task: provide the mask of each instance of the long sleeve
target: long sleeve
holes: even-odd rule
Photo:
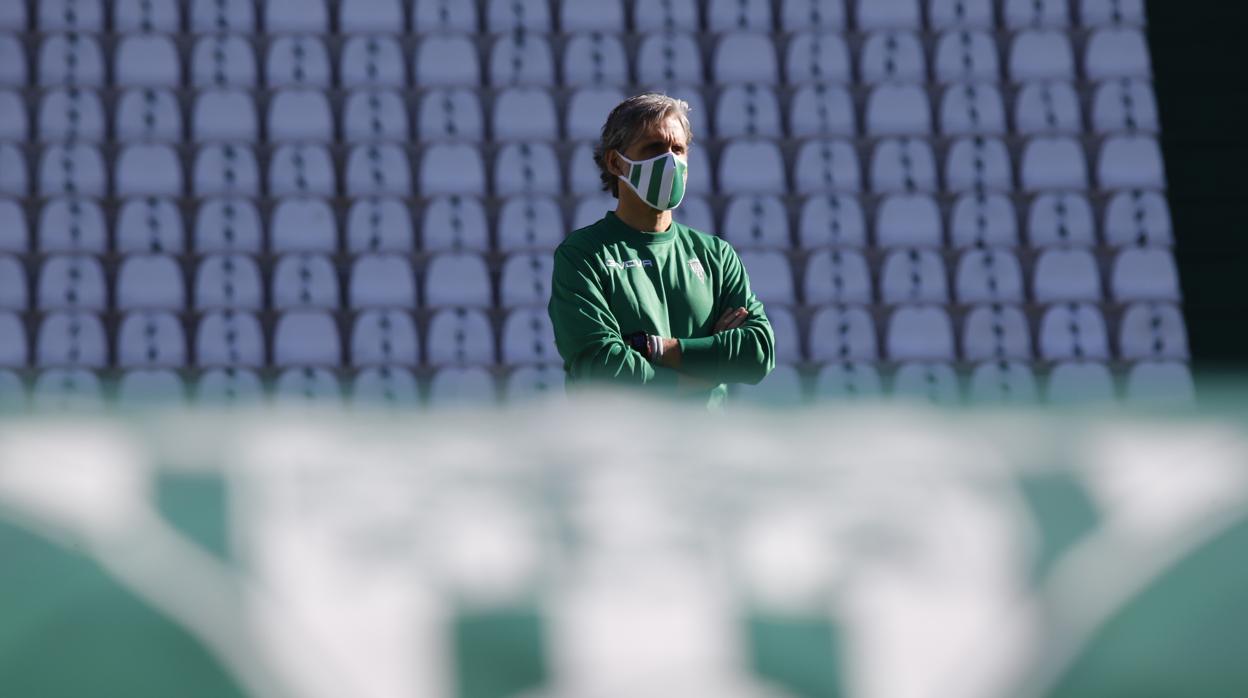
[[[725,243],[718,263],[722,284],[715,317],[727,308],[744,307],[749,311],[749,317],[741,327],[700,338],[680,339],[683,373],[717,382],[756,384],[765,378],[775,366],[774,333],[765,314],[764,307],[750,288],[748,275],[735,251]]]
[[[557,348],[562,358],[570,381],[606,381],[618,384],[638,386],[655,383],[670,386],[676,383],[676,372],[652,365],[624,342],[619,325],[606,299],[592,266],[574,252],[562,247],[555,252],[551,298],[548,308],[554,329]]]

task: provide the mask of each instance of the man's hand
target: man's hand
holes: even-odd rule
[[[744,307],[728,308],[716,323],[713,329],[712,334],[740,327],[749,316],[749,312]]]

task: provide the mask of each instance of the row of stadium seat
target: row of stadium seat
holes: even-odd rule
[[[1035,404],[1042,398],[1051,404],[1110,402],[1121,397],[1139,405],[1190,404],[1194,398],[1193,379],[1186,365],[1176,362],[1140,362],[1131,367],[1119,382],[1107,366],[1097,362],[1064,362],[1053,367],[1041,382],[1029,366],[1016,362],[986,362],[976,367],[963,381],[947,363],[907,363],[893,371],[886,386],[877,367],[863,363],[829,364],[809,375],[789,366],[778,366],[769,382],[759,387],[737,387],[733,391],[749,400],[790,404],[828,399],[880,399],[888,395],[907,400],[923,400],[941,404],[958,404],[965,399],[973,404]],[[478,405],[562,396],[563,372],[554,366],[527,366],[516,369],[502,379],[479,367],[442,368],[423,381],[406,369],[394,367],[369,367],[349,378],[323,368],[291,368],[276,374],[267,390],[257,373],[244,369],[213,369],[191,381],[169,369],[142,369],[122,373],[109,397],[121,407],[146,407],[193,399],[199,405],[251,404],[270,398],[286,403],[334,406],[346,399],[360,407]],[[29,402],[37,411],[97,409],[106,405],[106,392],[98,375],[86,369],[50,369],[37,374],[29,388]],[[27,404],[27,387],[18,375],[0,369],[0,410],[20,409]]]
[[[326,142],[408,141],[414,133],[419,141],[487,140],[502,142],[520,140],[595,140],[599,135],[604,114],[625,98],[616,88],[590,88],[573,91],[561,112],[554,95],[546,88],[505,88],[493,96],[487,113],[477,92],[465,88],[425,92],[411,108],[396,90],[356,90],[337,102],[320,90],[282,89],[261,100],[248,90],[212,88],[199,91],[183,104],[170,90],[126,89],[113,100],[109,119],[99,92],[88,88],[58,88],[44,92],[31,112],[18,92],[0,90],[0,140],[161,141],[211,141]],[[1012,97],[1012,109],[994,83],[959,83],[935,94],[918,84],[888,84],[871,88],[858,104],[846,88],[820,85],[801,88],[791,94],[784,109],[775,89],[760,85],[733,86],[720,91],[709,117],[699,93],[681,88],[674,92],[689,101],[695,138],[923,135],[1083,134],[1085,108],[1071,83],[1043,81],[1024,84]],[[1092,133],[1157,132],[1157,106],[1150,82],[1138,78],[1104,82],[1091,93],[1087,120]]]
[[[557,362],[551,324],[543,308],[514,308],[494,323],[482,309],[450,308],[436,311],[419,323],[403,308],[372,308],[348,316],[312,309],[265,315],[233,310],[213,310],[193,318],[166,311],[131,311],[106,324],[102,316],[86,311],[56,311],[45,314],[31,330],[15,313],[0,310],[0,366],[86,366],[91,368],[157,366],[247,366],[421,364],[519,365]],[[944,308],[930,305],[898,306],[886,314],[855,305],[814,307],[801,323],[790,309],[775,307],[768,312],[777,339],[777,357],[780,363],[838,360],[963,360],[969,362],[997,359],[1058,361],[1072,359],[1185,359],[1189,356],[1184,323],[1177,306],[1166,303],[1139,303],[1128,306],[1118,319],[1113,341],[1104,316],[1094,305],[1077,303],[1052,305],[1030,320],[1019,305],[974,305],[955,321]],[[262,317],[272,321],[267,333]]]
[[[238,143],[210,143],[183,157],[172,144],[144,143],[124,145],[107,159],[99,146],[77,141],[45,145],[29,165],[22,150],[13,143],[0,143],[0,196],[52,196],[69,194],[88,196],[209,196],[230,194],[247,196],[338,195],[340,191],[349,196],[454,194],[503,197],[521,194],[590,194],[601,190],[600,175],[588,143],[576,147],[562,158],[552,142],[526,142],[502,144],[487,161],[487,151],[474,143],[433,143],[416,151],[397,142],[360,144],[345,150],[338,165],[328,145],[289,142],[267,150],[267,177],[254,146]],[[722,194],[808,194],[826,192],[930,192],[1083,190],[1091,187],[1089,160],[1094,161],[1095,184],[1102,190],[1162,189],[1165,183],[1161,150],[1154,136],[1113,135],[1088,148],[1078,138],[1062,136],[1039,136],[1025,140],[1013,155],[1004,139],[976,136],[955,139],[943,150],[941,165],[930,141],[911,137],[887,137],[865,146],[871,155],[861,159],[853,141],[816,137],[785,148],[773,140],[754,138],[730,141],[718,149],[715,171],[707,148],[693,148],[689,155],[690,175],[704,192],[713,189]]]
[[[1067,28],[1077,20],[1084,26],[1144,24],[1143,0],[1079,0],[1072,6],[1068,0],[815,0],[580,0],[486,0],[262,0],[259,13],[254,0],[191,0],[189,10],[178,0],[113,0],[111,14],[102,0],[38,0],[35,12],[28,12],[25,0],[12,0],[0,12],[0,29],[26,30],[32,22],[38,31],[78,30],[103,31],[107,24],[114,32],[141,31],[179,32],[183,29],[184,13],[188,31],[301,32],[392,32],[410,30],[419,33],[454,31],[470,33],[511,31],[520,28],[539,31],[564,31],[647,31],[670,29],[722,31],[737,28],[790,31],[810,27],[843,30],[848,28],[851,7],[857,29],[918,28],[924,24],[935,29],[958,27],[991,28],[998,23],[1007,28],[1038,27]]]
[[[192,231],[194,253],[233,252],[366,252],[431,253],[456,250],[491,251],[552,250],[569,231],[590,224],[615,206],[609,195],[594,195],[580,200],[567,215],[553,197],[514,196],[498,204],[492,217],[480,198],[465,196],[437,197],[417,206],[396,198],[360,198],[338,213],[328,200],[312,197],[284,197],[263,210],[246,198],[209,198],[185,213],[171,198],[132,197],[121,204],[110,221],[97,200],[78,197],[51,197],[28,219],[25,209],[12,199],[0,199],[0,254],[78,252],[94,254],[187,253],[187,230]],[[1026,244],[1034,248],[1061,246],[1172,246],[1172,227],[1167,200],[1157,191],[1131,190],[1113,194],[1097,214],[1087,196],[1072,192],[1048,192],[1017,204],[1006,194],[971,192],[943,203],[927,194],[890,194],[873,201],[846,194],[817,195],[787,205],[780,195],[740,195],[727,200],[715,210],[705,197],[689,196],[676,213],[676,219],[701,231],[715,231],[738,249],[764,248],[787,249],[894,247],[1009,248],[1021,246],[1020,230],[1026,230]]]
[[[495,87],[521,85],[581,87],[594,85],[659,84],[750,83],[799,85],[811,83],[952,82],[1001,79],[1002,63],[1011,82],[1054,79],[1095,81],[1150,76],[1151,66],[1143,33],[1135,28],[1098,29],[1088,37],[1079,62],[1070,34],[1061,30],[1024,30],[999,44],[989,32],[960,30],[943,34],[929,43],[930,51],[916,32],[887,31],[867,35],[852,61],[850,45],[839,33],[797,33],[779,45],[768,33],[731,32],[718,37],[705,55],[695,34],[667,33],[646,36],[630,51],[619,37],[596,33],[571,36],[561,48],[561,59],[548,37],[527,33],[501,35],[486,42],[470,35],[431,35],[407,48],[395,37],[358,36],[345,39],[335,61],[327,42],[315,35],[286,35],[273,38],[264,49],[264,84],[269,87],[408,87],[408,55],[412,55],[410,83],[416,86],[482,86],[484,77]],[[44,36],[30,55],[15,34],[0,34],[0,86],[22,86],[32,79],[40,86],[176,87],[183,85],[256,87],[259,75],[254,46],[239,35],[200,37],[189,50],[189,75],[184,76],[182,54],[172,36],[132,35],[120,38],[112,48],[89,34],[71,33]]]

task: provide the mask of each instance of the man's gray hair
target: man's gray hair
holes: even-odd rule
[[[594,147],[593,157],[600,171],[603,189],[618,198],[618,177],[609,170],[606,161],[606,153],[611,150],[623,151],[630,147],[643,130],[671,116],[676,116],[685,130],[688,144],[692,143],[693,135],[688,116],[690,106],[686,101],[659,93],[644,93],[626,99],[613,109],[603,126],[599,143]]]

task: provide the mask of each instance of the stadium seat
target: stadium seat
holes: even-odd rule
[[[19,203],[13,200],[0,198],[0,253],[26,253],[29,247],[29,230],[25,214]]]
[[[338,7],[338,30],[343,33],[399,33],[405,25],[402,0],[340,0]]]
[[[875,241],[877,246],[882,248],[911,247],[939,248],[943,241],[943,225],[938,204],[932,196],[925,194],[893,194],[884,197],[877,206],[875,222]]]
[[[73,87],[63,87],[45,91],[40,101],[37,116],[38,138],[44,142],[67,141],[80,139],[87,142],[99,142],[105,140],[106,118],[98,90]],[[122,119],[118,108],[118,117],[115,121],[115,128],[120,139],[123,131],[121,127],[129,122]]]
[[[558,246],[567,234],[562,212],[556,200],[549,197],[516,196],[504,201],[499,209],[497,246],[500,251],[509,252],[528,250],[549,251]],[[478,240],[483,251],[489,245],[485,226],[484,213],[480,211],[480,237],[473,237],[474,242]],[[429,228],[425,227],[426,235],[429,236]]]
[[[1082,25],[1086,27],[1092,27],[1112,25],[1128,25],[1139,26],[1145,23],[1144,0],[1080,0],[1080,20]]]
[[[343,137],[348,143],[375,141],[406,141],[409,137],[409,118],[406,104],[396,90],[378,90],[361,89],[352,92],[346,97],[342,121]]]
[[[279,374],[273,386],[272,400],[288,407],[296,405],[333,408],[339,406],[343,397],[341,385],[336,375],[328,369],[321,367],[304,366],[287,368]]]
[[[636,0],[634,4],[633,18],[633,29],[639,33],[648,34],[658,34],[660,30],[669,31],[695,32],[701,29],[699,18],[698,0]]]
[[[27,391],[22,379],[17,373],[7,370],[0,370],[0,414],[7,413],[20,413],[27,409]]]
[[[964,252],[958,263],[955,284],[957,300],[961,303],[999,302],[1024,302],[1024,286],[1022,268],[1015,254],[1007,249],[974,249]]]
[[[853,146],[848,140],[823,138],[806,141],[799,146],[793,172],[795,193],[806,195],[839,192],[858,193],[862,188],[861,166]],[[787,193],[781,178],[779,187],[768,187],[766,191],[779,194]],[[721,171],[723,159],[721,154]]]
[[[470,250],[484,252],[490,249],[489,232],[485,209],[480,200],[473,196],[450,195],[435,198],[425,207],[420,228],[422,232],[421,249],[430,252]]]
[[[139,369],[127,371],[121,376],[117,386],[116,405],[123,410],[148,409],[157,407],[180,406],[184,404],[187,398],[187,388],[181,377],[175,371],[165,368]]]
[[[113,182],[116,193],[122,197],[145,196],[180,197],[185,192],[182,165],[173,146],[161,144],[139,144],[124,146],[116,160]]]
[[[38,329],[35,356],[36,365],[40,367],[59,367],[74,366],[88,368],[105,368],[108,364],[108,344],[103,324],[98,315],[90,312],[74,311],[54,311],[43,316]]]
[[[539,306],[544,307],[549,303],[551,291],[550,286],[553,270],[553,257],[548,253],[520,253],[511,255],[502,264],[499,285],[499,302],[502,307],[509,308],[520,306]]]
[[[72,309],[103,311],[107,306],[107,288],[103,267],[97,258],[86,255],[51,255],[43,261],[38,277],[36,294],[38,309],[43,310]]]
[[[1102,144],[1097,164],[1097,180],[1102,190],[1129,189],[1160,189],[1165,187],[1165,174],[1161,151],[1156,138],[1149,136],[1118,135],[1107,138]]]
[[[455,306],[460,307],[487,308],[492,305],[492,287],[488,270],[484,258],[477,254],[466,252],[437,253],[428,260],[424,275],[424,304],[429,307]]]
[[[316,310],[299,310],[282,313],[275,324],[273,343],[273,364],[280,367],[338,366],[342,361],[341,338],[332,316],[327,312]]]
[[[450,86],[477,86],[481,84],[482,70],[476,47],[469,36],[436,34],[425,36],[419,43],[416,54],[414,72],[416,84],[429,87]]]
[[[715,235],[719,229],[715,223],[714,216],[709,203],[705,197],[686,194],[681,205],[675,214],[675,220],[689,227],[704,233]]]
[[[419,388],[415,378],[409,369],[390,366],[373,366],[365,369],[356,375],[351,387],[351,398],[353,406],[360,408],[394,407],[408,409],[418,406],[420,402]]]
[[[1045,360],[1076,359],[1109,359],[1108,336],[1104,319],[1100,310],[1088,303],[1065,303],[1048,307],[1040,322],[1038,345],[1040,357]]]
[[[1037,403],[1039,399],[1039,390],[1034,374],[1028,365],[1020,362],[1002,360],[985,362],[976,366],[971,373],[968,390],[968,400],[973,405],[993,405],[998,404],[1021,405],[1029,405]]]
[[[747,31],[770,32],[774,29],[771,3],[766,0],[707,0],[706,27],[710,32],[717,33],[732,31]]]
[[[871,91],[866,104],[865,121],[868,134],[875,136],[910,135],[926,135],[932,132],[932,108],[925,90],[921,85],[888,83],[875,86]]]
[[[1015,36],[1010,47],[1009,56],[1009,76],[1012,81],[1021,83],[1032,80],[1048,80],[1053,79],[1069,81],[1075,79],[1075,67],[1074,54],[1068,33],[1061,31],[1040,29],[1022,31]]]
[[[334,213],[328,202],[323,199],[312,197],[293,197],[278,200],[271,214],[269,246],[272,251],[279,254],[293,252],[319,252],[331,254],[338,250],[338,231]]]
[[[250,91],[236,88],[213,88],[201,92],[196,96],[192,112],[192,135],[195,142],[234,141],[252,142],[258,139],[259,123],[254,99]],[[270,103],[269,139],[282,140],[280,130],[275,134],[271,129],[273,123],[272,112],[281,99],[281,92]]]
[[[1118,192],[1110,199],[1106,209],[1103,229],[1106,243],[1115,247],[1131,245],[1146,246],[1171,246],[1174,242],[1169,208],[1165,198],[1156,191],[1131,190]]]
[[[1126,378],[1125,397],[1129,404],[1142,406],[1187,407],[1195,404],[1197,399],[1194,381],[1190,370],[1186,364],[1180,362],[1164,361],[1144,361],[1132,366]]]
[[[72,31],[95,33],[103,31],[105,20],[104,3],[100,0],[41,0],[36,4],[37,14],[37,24],[39,32]]]
[[[793,94],[789,103],[788,112],[789,135],[796,138],[803,138],[815,136],[846,136],[851,137],[857,135],[857,122],[851,97],[845,87],[818,83],[799,87]]]
[[[29,180],[26,161],[22,153],[15,144],[0,142],[0,194],[19,197],[27,195],[29,191]]]
[[[244,368],[257,368],[265,365],[266,343],[259,321],[252,313],[231,310],[221,310],[208,312],[200,318],[195,335],[195,360],[197,366],[208,368],[219,367]]]
[[[990,34],[984,31],[962,29],[944,33],[938,41],[934,59],[934,75],[937,82],[944,83],[964,81],[985,81],[994,83],[1000,80],[1000,63],[995,42]]]
[[[407,84],[406,63],[402,50],[396,37],[373,34],[348,38],[343,46],[339,66],[339,80],[344,88],[379,87],[402,89]],[[400,21],[394,27],[403,25]]]
[[[1031,360],[1033,355],[1029,324],[1021,309],[1015,306],[994,304],[976,306],[964,317],[962,329],[962,358],[971,362],[1001,359]]]
[[[616,35],[597,32],[585,34],[575,34],[571,36],[564,48],[562,60],[562,84],[569,87],[578,87],[604,85],[620,86],[629,83],[629,65],[623,44]]]
[[[934,30],[939,31],[962,28],[991,30],[995,28],[994,0],[929,0],[927,6],[928,25]]]
[[[783,31],[790,32],[813,28],[825,31],[834,30],[840,31],[848,28],[848,21],[844,0],[783,0],[780,9],[780,27]]]
[[[469,195],[479,197],[484,195],[486,187],[485,165],[480,151],[477,146],[466,143],[437,143],[428,147],[424,152],[420,165],[420,191],[427,196],[435,196],[445,194]]]
[[[29,121],[26,110],[26,104],[20,95],[14,90],[0,90],[0,141],[25,141],[29,139]]]
[[[1087,301],[1100,302],[1103,298],[1100,272],[1095,259],[1091,252],[1085,249],[1051,248],[1045,250],[1037,257],[1033,272],[1033,299],[1040,303]]]
[[[97,412],[105,406],[102,387],[98,377],[91,371],[79,368],[71,369],[53,369],[41,372],[32,385],[30,404],[36,413],[53,412],[84,413]]]
[[[921,27],[921,13],[919,0],[855,0],[857,24],[860,31],[866,32],[882,29],[911,29],[916,30]]]
[[[186,339],[182,325],[174,314],[169,312],[141,311],[126,314],[118,331],[116,349],[116,364],[122,368],[179,368],[188,364]]]
[[[544,307],[517,308],[509,312],[503,324],[501,334],[502,362],[508,366],[529,365],[545,365],[559,362],[560,358],[555,346],[554,330],[548,313]]]
[[[790,309],[782,306],[773,306],[767,310],[767,319],[772,328],[774,336],[777,362],[785,364],[797,364],[803,361],[803,342],[796,318]]]
[[[25,87],[28,81],[29,70],[26,57],[25,50],[16,36],[7,32],[0,34],[0,85],[12,87]],[[51,83],[56,83],[55,76],[49,74],[48,78]]]
[[[1083,127],[1079,99],[1072,84],[1064,80],[1036,80],[1024,84],[1016,97],[1014,114],[1017,131],[1025,135],[1056,134],[1068,135],[1079,134]]]
[[[953,350],[953,323],[944,307],[933,306],[899,306],[889,317],[885,346],[892,361],[932,360],[943,361],[952,361],[955,354]]]
[[[1003,97],[996,85],[989,83],[957,83],[949,85],[945,90],[940,105],[940,128],[942,133],[949,136],[968,135],[1002,135],[1007,131],[1005,110]]]
[[[117,102],[114,118],[114,133],[116,140],[123,142],[145,142],[164,141],[174,143],[181,141],[184,133],[182,112],[179,103],[171,89],[140,88],[125,91]]]
[[[257,403],[264,397],[263,387],[258,376],[253,370],[230,367],[209,369],[201,375],[196,385],[195,400],[198,405],[218,408],[247,403]]]
[[[445,33],[450,34],[473,34],[479,30],[479,20],[476,2],[466,3],[456,0],[414,0],[412,10],[412,30],[419,34]]]
[[[18,258],[8,255],[0,255],[0,309],[26,311],[30,303],[27,276],[24,268]]]
[[[486,26],[489,32],[494,33],[512,32],[518,30],[524,30],[535,33],[550,33],[553,29],[549,3],[544,0],[488,0],[486,4]]]
[[[907,362],[898,367],[892,381],[891,394],[895,399],[923,401],[934,405],[955,405],[961,401],[961,392],[957,377],[951,365],[941,362]]]
[[[327,88],[331,86],[331,70],[328,53],[322,39],[315,35],[283,35],[275,38],[269,43],[265,61],[265,73],[266,85],[270,88],[294,87]]]
[[[868,84],[888,82],[922,83],[927,81],[927,67],[924,51],[916,32],[904,31],[885,31],[873,33],[867,36],[860,55],[859,71],[862,82]]]
[[[112,24],[113,31],[119,33],[154,33],[175,34],[181,31],[181,8],[178,0],[115,0],[113,5]]]
[[[776,50],[770,35],[750,32],[734,32],[721,35],[714,49],[712,76],[722,87],[730,84],[749,83],[776,84],[779,79]],[[682,74],[674,76],[682,82],[700,82],[702,75]]]
[[[272,143],[295,142],[328,142],[334,139],[334,121],[329,102],[324,92],[317,90],[287,89],[274,92],[269,102],[266,120],[266,132],[268,141]],[[237,136],[237,140],[251,140],[245,136]]]
[[[25,2],[15,2],[13,3],[8,3],[0,7],[0,30],[9,31],[27,31],[30,19]]]
[[[1004,0],[1003,9],[1003,17],[1005,26],[1010,29],[1043,28],[1064,29],[1071,25],[1067,0]]]
[[[346,241],[347,251],[352,254],[367,252],[390,252],[410,254],[416,245],[411,218],[408,209],[400,199],[393,197],[366,197],[355,199],[348,210],[346,224]]]
[[[1055,365],[1048,376],[1046,396],[1048,402],[1057,405],[1113,402],[1116,398],[1116,393],[1112,377],[1107,366],[1099,362],[1079,361],[1067,361]]]
[[[805,403],[805,382],[797,368],[791,365],[779,364],[761,382],[752,385],[742,383],[730,385],[730,394],[733,400],[738,400],[748,404],[779,406],[793,406]]]
[[[417,329],[408,311],[396,308],[388,309],[377,308],[363,311],[357,315],[353,324],[350,341],[351,361],[352,366],[397,365],[414,366],[419,363],[419,346]]]
[[[1059,189],[1071,189],[1082,190],[1088,188],[1088,168],[1082,147],[1075,138],[1041,136],[1028,141],[1023,151],[1021,169],[1021,186],[1026,191],[1037,191]]]
[[[879,358],[879,354],[875,323],[865,308],[858,306],[826,306],[819,309],[810,319],[806,355],[812,361],[834,361],[841,362],[857,360],[874,361]]]
[[[329,26],[328,0],[265,0],[262,4],[264,12],[264,28],[267,33],[273,34],[296,33],[321,34],[328,32]]]
[[[815,379],[813,397],[817,400],[846,400],[878,398],[883,392],[881,378],[874,364],[870,362],[841,362],[827,364],[821,367]]]
[[[513,86],[553,86],[555,82],[555,65],[552,48],[545,34],[518,32],[499,35],[494,39],[490,53],[489,75],[491,83],[494,87]]]
[[[1010,198],[1001,193],[979,192],[965,192],[955,200],[950,217],[949,234],[952,245],[956,248],[979,247],[1016,247],[1019,243],[1017,212]]]
[[[1071,246],[1090,247],[1096,244],[1092,208],[1086,196],[1080,193],[1066,192],[1048,192],[1033,199],[1027,218],[1028,241],[1032,247],[1040,248],[1060,246]]]
[[[853,250],[822,249],[817,251],[808,258],[803,281],[804,300],[807,305],[838,303],[866,304],[872,302],[873,298],[871,275],[865,259],[861,253]]]
[[[480,99],[474,89],[457,87],[455,88],[436,88],[425,92],[418,108],[419,122],[417,130],[422,141],[484,141],[484,118]]]
[[[744,84],[729,86],[720,93],[715,110],[715,132],[718,138],[736,138],[755,137],[778,138],[782,135],[782,129],[779,102],[774,90],[764,85]]]
[[[1092,128],[1099,133],[1134,132],[1155,132],[1159,130],[1158,111],[1155,95],[1151,84],[1148,80],[1136,78],[1122,78],[1103,82],[1096,88],[1091,115]]]
[[[939,254],[933,250],[906,249],[890,251],[885,257],[880,274],[880,298],[886,304],[909,303],[949,303],[948,280],[944,264]]]
[[[254,197],[259,194],[260,184],[260,176],[255,154],[250,146],[230,143],[223,144],[211,144],[201,147],[196,154],[193,173],[193,192],[195,196],[204,197],[223,195],[240,195]]]
[[[181,269],[174,258],[168,255],[143,254],[127,256],[121,263],[117,272],[114,304],[120,310],[160,310],[181,311],[186,308],[186,282]]]
[[[1169,249],[1157,248],[1133,248],[1120,250],[1114,260],[1110,278],[1110,288],[1113,299],[1122,302],[1129,302],[1138,300],[1177,301],[1180,297],[1178,271],[1173,254]]]
[[[636,75],[639,82],[645,84],[670,83],[699,84],[704,83],[703,64],[700,51],[693,35],[685,33],[652,33],[645,36],[636,52]]]
[[[840,247],[861,248],[866,246],[866,229],[864,213],[856,196],[838,194],[808,196],[801,206],[798,227],[798,239],[800,247],[807,249],[823,247]]]
[[[568,165],[565,170],[571,191],[577,195],[587,195],[602,191],[601,171],[593,157],[593,150],[598,139],[594,139],[576,145],[569,158]]]
[[[100,255],[104,254],[108,245],[107,227],[101,207],[95,200],[75,197],[60,197],[47,200],[38,217],[37,242],[38,251],[42,253],[76,252]]]
[[[508,376],[504,389],[505,399],[512,404],[521,404],[526,401],[541,399],[548,400],[558,400],[565,399],[565,376],[562,367],[553,365],[520,366]]]
[[[784,65],[786,82],[791,85],[818,85],[828,87],[833,83],[847,84],[852,82],[852,66],[849,48],[844,38],[838,33],[799,31],[792,36],[787,46]]]
[[[15,368],[24,368],[29,360],[29,340],[21,317],[17,312],[0,311],[0,367]]]
[[[790,235],[786,208],[780,197],[773,195],[761,196],[739,195],[729,201],[725,210],[722,225],[719,230],[720,235],[738,250],[756,248],[786,249],[790,247]]]
[[[505,197],[520,194],[540,194],[557,195],[562,194],[562,169],[551,144],[539,142],[506,143],[498,152],[494,161],[493,182],[493,191],[496,196]],[[422,184],[427,184],[429,180],[422,177]]]
[[[39,194],[43,196],[74,195],[101,197],[106,194],[108,181],[100,149],[96,146],[83,143],[59,143],[44,147],[39,163]]]
[[[579,199],[575,206],[570,228],[574,230],[588,226],[601,219],[607,211],[615,210],[618,203],[617,199],[606,193],[584,196]],[[687,210],[687,200],[674,214],[675,219],[682,219]]]
[[[1094,30],[1089,38],[1084,56],[1084,73],[1087,80],[1097,82],[1114,78],[1150,78],[1152,72],[1147,43],[1142,32],[1136,28],[1117,27]]]
[[[271,284],[271,306],[279,311],[300,308],[337,308],[340,304],[340,294],[337,274],[329,257],[324,255],[297,253],[280,256],[274,267]]]
[[[483,406],[495,403],[498,397],[497,390],[493,377],[482,367],[456,367],[439,369],[434,375],[429,385],[429,404],[434,407],[448,407]]]
[[[353,147],[348,157],[345,173],[346,192],[350,197],[369,196],[408,196],[412,195],[411,167],[407,153],[402,146],[392,143],[368,143]],[[426,188],[424,194],[435,193]],[[428,179],[423,182],[428,187]]]
[[[539,87],[510,87],[502,89],[495,97],[491,117],[491,131],[493,140],[498,142],[521,141],[552,141],[557,139],[559,132],[559,123],[554,100],[548,89]]]
[[[200,206],[196,215],[194,230],[194,249],[198,253],[234,251],[259,253],[261,249],[261,225],[259,215],[253,202],[247,199],[235,197],[207,198]]]
[[[617,105],[624,100],[625,94],[616,86],[597,86],[577,89],[570,94],[564,117],[564,136],[570,140],[593,140],[599,138],[605,116]]]
[[[1118,333],[1118,345],[1120,357],[1127,360],[1148,359],[1187,359],[1189,355],[1186,326],[1178,306],[1170,303],[1132,303],[1123,314]]]
[[[219,34],[213,33],[197,38],[191,53],[191,84],[196,87],[229,87],[256,88],[258,75],[255,50],[244,36],[236,34]],[[217,0],[204,0],[211,3]]]
[[[749,276],[751,289],[761,302],[767,304],[795,305],[796,301],[794,276],[790,262],[784,254],[771,250],[744,250],[739,253],[740,261]]]
[[[414,309],[416,305],[416,281],[410,260],[404,256],[387,253],[379,254],[369,253],[357,257],[352,265],[348,293],[348,301],[351,309],[376,308],[401,308]]]
[[[259,267],[251,256],[243,254],[213,254],[203,258],[199,263],[195,277],[194,286],[195,308],[199,310],[229,308],[259,311],[263,305],[263,286]]]
[[[276,147],[271,155],[268,172],[268,193],[274,197],[311,195],[329,197],[336,195],[338,189],[334,167],[328,147],[324,145],[303,143],[298,144],[288,143]]]
[[[117,86],[128,87],[177,88],[181,83],[181,69],[179,53],[172,40],[168,36],[154,35],[131,35],[123,37],[114,49],[113,80]]]
[[[996,138],[980,136],[958,138],[951,145],[946,156],[944,176],[945,190],[952,192],[991,190],[1008,192],[1014,190],[1013,171],[1009,153],[1003,140]]]
[[[495,337],[490,323],[483,311],[477,309],[449,308],[437,312],[430,321],[427,330],[426,361],[433,366],[454,365],[492,365],[495,361]]]
[[[930,145],[925,139],[906,138],[888,138],[877,142],[872,154],[871,169],[871,189],[877,193],[924,191],[930,192],[938,190],[935,158]]]

